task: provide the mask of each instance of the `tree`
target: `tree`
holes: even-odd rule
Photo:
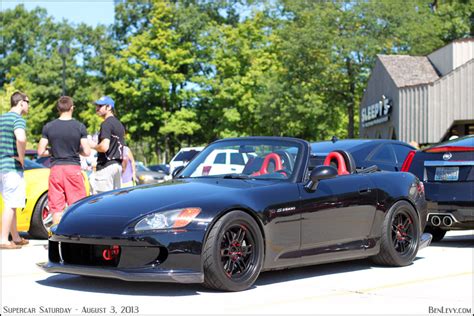
[[[193,120],[196,116],[192,114],[193,110],[193,100],[197,94],[190,87],[197,72],[195,68],[196,60],[196,52],[190,35],[200,23],[198,16],[191,20],[180,20],[181,9],[180,4],[176,4],[169,1],[152,1],[149,18],[150,22],[139,32],[129,38],[130,44],[108,60],[109,88],[124,108],[122,120],[127,126],[134,140],[144,139],[149,140],[158,138],[163,144],[168,157],[176,144],[183,138],[193,135],[201,126]],[[150,147],[156,152],[160,144],[153,140]],[[188,123],[186,130],[181,128]]]
[[[31,101],[30,112],[28,116],[28,138],[33,143],[39,139],[43,125],[57,116],[55,105],[62,92],[62,57],[66,62],[66,78],[67,94],[74,98],[76,109],[75,114],[85,121],[91,133],[98,129],[99,121],[90,102],[95,99],[101,94],[103,84],[101,79],[104,75],[104,63],[103,59],[111,49],[110,41],[106,35],[107,30],[102,25],[94,28],[81,24],[77,26],[64,21],[56,23],[49,17],[44,9],[35,9],[28,12],[21,4],[13,9],[1,12],[3,21],[2,34],[5,43],[2,47],[2,71],[0,79],[5,91],[8,83],[14,84],[15,88],[23,91],[29,95]],[[59,55],[58,48],[63,45],[69,48],[69,53],[65,56]]]

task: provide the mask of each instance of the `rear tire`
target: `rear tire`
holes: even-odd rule
[[[244,212],[240,211],[233,211],[220,218],[212,228],[204,245],[203,252],[204,286],[209,288],[227,291],[242,291],[251,287],[257,278],[263,266],[264,250],[264,245],[262,236],[258,225],[251,216]]]
[[[378,264],[390,266],[406,266],[412,263],[418,251],[420,236],[420,227],[418,215],[411,204],[405,201],[399,201],[392,206],[385,218],[383,223],[380,248],[380,252],[376,256],[372,257],[373,261]]]
[[[35,206],[32,216],[31,221],[30,228],[28,232],[31,237],[41,239],[48,239],[48,233],[47,226],[49,227],[52,222],[51,215],[49,212],[48,199],[48,195],[46,191],[39,199]],[[49,214],[47,218],[43,217],[45,213],[43,212],[47,212]]]
[[[430,226],[426,226],[425,231],[426,233],[430,233],[433,237],[432,241],[434,242],[438,242],[442,240],[447,232],[446,230],[441,229],[437,227]]]

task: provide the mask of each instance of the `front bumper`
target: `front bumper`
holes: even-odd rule
[[[204,283],[204,273],[182,270],[161,270],[152,268],[134,269],[122,269],[98,267],[93,267],[74,265],[65,265],[58,263],[47,262],[36,264],[43,270],[50,273],[64,273],[68,274],[88,276],[119,279],[126,281],[149,282],[191,283]]]
[[[48,262],[38,264],[44,271],[52,273],[61,273],[118,279],[129,281],[159,282],[202,283],[204,279],[201,260],[202,243],[204,232],[197,230],[179,230],[181,231],[164,232],[142,235],[110,237],[99,237],[69,236],[53,234],[49,240],[48,253]]]

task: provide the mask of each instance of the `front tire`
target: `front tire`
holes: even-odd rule
[[[48,195],[46,191],[39,199],[35,206],[32,216],[31,221],[30,228],[28,232],[30,236],[34,238],[43,239],[48,239],[48,230],[52,223],[52,216],[49,210],[48,201]]]
[[[244,212],[240,211],[233,211],[220,218],[212,228],[205,243],[203,251],[204,286],[214,289],[229,291],[242,291],[251,287],[256,280],[263,266],[264,250],[264,245],[262,236],[258,225],[251,216]]]
[[[418,215],[411,204],[405,201],[399,201],[392,206],[385,218],[383,223],[380,247],[380,252],[372,258],[375,263],[390,266],[406,266],[412,263],[418,251],[420,236],[420,225]]]

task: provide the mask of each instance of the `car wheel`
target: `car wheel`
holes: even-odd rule
[[[32,215],[30,228],[29,233],[33,238],[48,239],[48,230],[52,223],[52,215],[49,208],[48,203],[48,197],[47,192],[41,196],[36,204]]]
[[[378,264],[393,266],[405,266],[411,264],[416,256],[419,247],[420,231],[419,218],[412,205],[405,201],[399,201],[392,206],[385,218],[383,223],[379,254],[373,257],[373,261]]]
[[[240,211],[233,211],[220,218],[212,228],[205,243],[203,251],[204,286],[214,289],[229,291],[240,291],[248,289],[253,285],[259,274],[263,265],[264,249],[263,239],[258,225],[251,216],[244,212]]]
[[[434,242],[438,242],[442,240],[444,237],[447,231],[439,228],[438,227],[426,226],[425,231],[426,233],[430,233],[433,237],[432,241]]]

